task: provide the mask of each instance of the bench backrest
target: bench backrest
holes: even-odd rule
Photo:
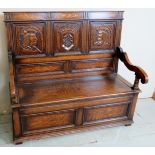
[[[109,74],[117,72],[118,62],[115,52],[116,47],[120,45],[121,28],[123,16],[123,11],[105,11],[93,12],[88,12],[4,12],[7,29],[8,39],[8,46],[9,56],[13,58],[14,69],[15,77],[17,82],[31,82],[41,80],[49,80],[54,79],[65,78],[69,77],[72,78],[76,77],[100,74]]]

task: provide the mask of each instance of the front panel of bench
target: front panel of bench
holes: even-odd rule
[[[21,112],[22,133],[25,135],[35,133],[41,133],[47,131],[58,131],[64,129],[73,129],[82,127],[86,127],[90,125],[103,124],[109,122],[109,123],[115,120],[116,121],[120,121],[127,120],[129,107],[132,101],[132,95],[127,95],[117,98],[113,98],[113,97],[106,99],[102,99],[86,101],[78,101],[74,102],[62,103],[60,107],[59,103],[51,105],[44,106],[37,106],[37,109],[35,106],[29,107],[29,106],[21,108],[20,114]]]
[[[22,124],[23,134],[36,132],[40,132],[47,131],[49,129],[56,129],[72,127],[74,126],[75,114],[75,110],[68,110],[64,111],[65,110],[61,111],[57,111],[45,113],[41,113],[29,115],[23,115],[21,116]]]

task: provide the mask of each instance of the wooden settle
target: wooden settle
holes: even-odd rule
[[[10,91],[13,121],[13,138],[15,145],[31,139],[38,139],[44,137],[60,135],[103,127],[108,127],[120,125],[132,125],[133,119],[137,98],[140,91],[139,86],[139,79],[143,84],[148,82],[148,77],[144,70],[132,64],[129,60],[127,54],[120,47],[121,30],[123,17],[123,11],[92,11],[84,12],[4,12],[8,41],[8,50],[10,74]],[[135,80],[133,85],[128,82],[117,73],[119,58],[129,70],[135,73]]]

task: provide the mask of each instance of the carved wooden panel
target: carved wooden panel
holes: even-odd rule
[[[81,22],[64,22],[66,23],[60,22],[56,22],[58,23],[54,23],[54,36],[53,41],[54,39],[55,45],[54,52],[57,53],[63,53],[61,54],[69,53],[73,53],[73,54],[77,52],[81,51]]]
[[[52,129],[50,130],[54,129],[70,127],[74,126],[75,114],[75,110],[72,110],[68,109],[70,110],[52,111],[54,112],[41,113],[29,115],[22,115],[22,120],[23,132],[26,133],[30,133],[37,130],[40,131],[47,130],[47,128]]]
[[[15,44],[14,45],[14,51],[19,55],[24,55],[22,54],[28,55],[43,54],[45,51],[45,46],[46,42],[45,37],[46,39],[45,32],[45,23],[26,23],[22,24],[13,24],[14,28],[14,33],[13,35]]]
[[[114,44],[115,32],[115,27],[114,23],[100,22],[90,22],[90,50],[95,50],[110,49],[114,48]]]

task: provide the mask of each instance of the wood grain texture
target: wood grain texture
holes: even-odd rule
[[[84,121],[85,124],[96,123],[96,121],[105,121],[105,119],[113,118],[122,117],[127,115],[127,110],[128,106],[127,104],[117,105],[117,104],[114,106],[105,106],[99,105],[101,106],[88,107],[84,108],[85,112]]]
[[[67,128],[73,126],[75,118],[75,111],[73,110],[68,110],[64,111],[57,111],[45,113],[41,113],[29,115],[22,115],[22,122],[24,135],[26,133],[30,133],[37,130],[37,132],[49,129],[50,127],[53,131],[53,129],[63,128]]]
[[[89,19],[108,19],[113,20],[118,19],[122,20],[123,18],[123,11],[86,11],[74,11],[66,12],[60,11],[62,12],[4,12],[4,18],[5,22],[14,21],[32,21],[49,20],[72,20]]]
[[[5,12],[4,17],[7,30],[8,44],[10,87],[10,92],[13,121],[13,139],[15,144],[19,144],[27,140],[59,135],[88,130],[95,129],[102,127],[110,127],[120,125],[131,125],[133,122],[133,117],[136,105],[137,98],[140,91],[138,87],[140,78],[142,83],[147,83],[148,79],[146,74],[142,69],[132,65],[128,59],[127,54],[123,53],[119,47],[120,45],[121,34],[123,15],[122,11],[72,11],[68,12]],[[135,72],[136,77],[133,85],[117,74],[119,59],[124,62],[128,69]]]
[[[57,74],[55,73],[59,72],[57,73],[62,72],[63,74],[64,70],[65,61],[64,63],[64,61],[60,61],[58,62],[42,63],[30,64],[26,64],[16,65],[16,72],[19,74],[27,74],[40,73],[49,72],[53,72],[53,74]]]
[[[19,97],[19,101],[21,104],[24,103],[30,104],[37,103],[47,102],[47,103],[51,102],[60,101],[64,102],[66,100],[75,100],[87,98],[102,97],[108,95],[125,93],[129,93],[131,92],[131,88],[130,88],[117,78],[117,76],[109,76],[105,77],[101,75],[99,76],[100,75],[96,76],[87,77],[79,78],[75,79],[77,80],[71,79],[61,80],[45,82],[41,82],[34,84],[20,84],[18,85]],[[45,93],[42,92],[47,92]]]
[[[84,72],[88,71],[103,70],[104,68],[108,68],[108,67],[112,69],[112,59],[89,59],[91,60],[87,60],[71,61],[72,72],[73,71],[74,72],[79,72],[86,71]]]
[[[101,105],[113,105],[120,103],[131,103],[133,98],[133,94],[120,94],[118,95],[113,95],[105,97],[88,99],[83,99],[76,101],[69,100],[71,101],[58,102],[46,103],[46,102],[38,104],[29,104],[25,103],[22,104],[22,108],[20,110],[22,114],[30,114],[46,112],[62,110],[71,109],[76,109],[77,111],[84,108],[83,107],[83,106],[87,107]]]

